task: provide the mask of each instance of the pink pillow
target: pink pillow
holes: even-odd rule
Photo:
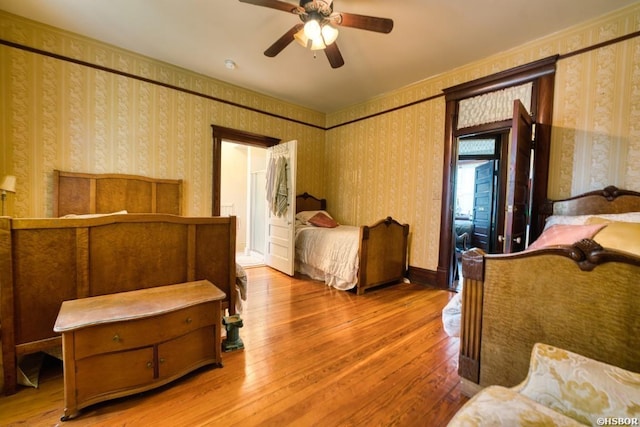
[[[339,225],[337,222],[328,216],[320,212],[312,216],[307,222],[318,227],[333,228]]]
[[[536,241],[531,244],[526,250],[534,250],[552,246],[565,245],[571,245],[574,243],[583,239],[590,239],[607,224],[579,225],[558,224],[550,227],[543,232]]]

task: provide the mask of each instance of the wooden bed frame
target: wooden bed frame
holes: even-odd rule
[[[360,226],[358,281],[356,287],[357,294],[361,295],[368,289],[385,284],[402,281],[406,275],[407,265],[407,249],[409,229],[409,224],[401,224],[392,218],[388,217],[370,226]],[[326,210],[326,199],[319,199],[307,193],[296,196],[296,213],[303,211]]]
[[[67,300],[206,279],[213,283],[227,295],[221,304],[232,312],[235,307],[235,217],[192,218],[160,214],[129,214],[73,219],[22,219],[0,218],[0,320],[2,327],[2,345],[5,393],[12,394],[16,389],[16,357],[52,348],[61,344],[60,336],[52,331],[62,302]]]
[[[2,348],[5,394],[16,392],[16,366],[18,357],[59,346],[62,339],[52,331],[61,302],[66,300],[206,279],[227,294],[221,305],[235,315],[237,294],[235,288],[236,274],[235,263],[236,217],[182,217],[182,180],[157,179],[134,175],[73,173],[55,170],[54,175],[54,215],[59,216],[78,214],[86,217],[38,219],[20,219],[0,218],[0,320],[2,327]],[[90,216],[85,214],[106,214],[126,209],[127,215]]]
[[[511,387],[521,382],[526,376],[533,343],[540,342],[552,345],[635,372],[640,372],[640,258],[623,252],[605,249],[592,240],[585,239],[570,246],[529,251],[506,255],[488,255],[477,248],[463,254],[463,270],[462,313],[460,343],[459,373],[463,381],[463,393],[471,395],[483,387],[496,384]],[[640,193],[608,187],[603,190],[549,203],[545,213],[557,215],[578,215],[635,212],[640,211]]]
[[[54,196],[53,217],[59,217],[71,214],[95,214],[110,213],[125,210],[129,213],[161,213],[177,215],[182,215],[182,194],[183,184],[182,180],[160,179],[136,175],[116,174],[96,174],[69,172],[54,170]]]

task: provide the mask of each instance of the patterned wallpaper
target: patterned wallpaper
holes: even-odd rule
[[[514,100],[519,99],[527,111],[531,116],[531,97],[533,84],[530,82],[525,84],[494,91],[481,95],[465,99],[461,99],[458,103],[458,112],[457,129],[461,129],[469,127],[511,119],[514,111],[513,104]]]
[[[205,95],[199,96],[89,67],[6,46],[0,45],[1,140],[0,173],[17,175],[17,193],[8,197],[7,213],[20,217],[48,217],[52,215],[52,170],[59,169],[67,171],[124,173],[144,175],[160,178],[184,178],[185,201],[184,212],[188,215],[209,215],[211,211],[212,142],[211,124],[219,125],[288,140],[298,139],[300,161],[308,165],[298,182],[310,191],[323,193],[322,163],[314,161],[322,150],[325,136],[323,130],[251,111],[211,99],[211,97],[247,106],[322,127],[325,119],[323,114],[267,97],[163,63],[68,33],[0,11],[0,38],[157,81]]]
[[[342,223],[370,223],[389,215],[411,225],[409,264],[434,271],[437,267],[441,201],[445,104],[442,89],[557,54],[562,55],[640,30],[640,4],[413,84],[327,116],[84,38],[0,12],[0,38],[131,73],[329,129],[325,130],[250,111],[214,100],[0,45],[0,139],[0,174],[12,173],[18,177],[17,194],[9,196],[9,214],[22,217],[51,215],[51,171],[55,168],[73,171],[129,173],[185,179],[186,215],[208,215],[211,202],[211,123],[288,140],[298,139],[298,188],[328,199],[329,209]],[[640,37],[596,50],[559,59],[556,79],[549,197],[565,197],[611,184],[640,191]],[[364,118],[344,126],[340,124]]]
[[[340,219],[354,223],[367,223],[388,215],[411,225],[409,265],[432,270],[437,269],[443,160],[444,100],[440,95],[443,89],[557,54],[563,55],[640,30],[640,4],[587,23],[400,89],[394,92],[328,115],[326,124],[333,129],[327,132],[326,158],[327,162],[327,196],[332,210]],[[548,195],[553,198],[567,197],[613,184],[640,192],[640,66],[640,36],[616,44],[559,60],[556,74],[552,137],[551,170]],[[384,114],[378,114],[421,99],[426,101]],[[373,117],[344,126],[339,124],[367,116]]]

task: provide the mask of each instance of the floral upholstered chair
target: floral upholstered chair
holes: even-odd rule
[[[635,373],[548,345],[537,343],[533,349],[527,378],[520,384],[512,388],[493,386],[485,388],[466,403],[449,423],[449,427],[460,426],[574,426],[593,425],[637,425],[640,420],[640,373]]]

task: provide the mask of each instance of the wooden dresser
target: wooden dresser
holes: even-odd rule
[[[226,295],[207,280],[198,281],[66,301],[62,303],[53,331],[62,333],[64,372],[64,384],[65,406],[63,420],[76,416],[80,409],[94,403],[151,389],[172,381],[195,369],[208,364],[221,365],[221,301]]]

